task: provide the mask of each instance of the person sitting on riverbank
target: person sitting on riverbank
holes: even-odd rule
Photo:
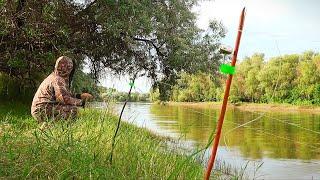
[[[72,60],[66,56],[62,56],[57,59],[54,70],[40,85],[37,91],[34,96],[31,108],[31,114],[38,122],[42,122],[49,119],[57,120],[64,119],[74,119],[77,115],[78,107],[84,107],[86,101],[93,99],[92,95],[88,93],[76,94],[78,95],[74,96],[70,93],[69,88],[72,78],[74,70],[74,66]]]

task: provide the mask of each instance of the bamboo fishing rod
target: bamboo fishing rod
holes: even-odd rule
[[[231,85],[233,77],[233,73],[229,73],[228,78],[226,82],[226,88],[225,90],[223,103],[221,109],[219,118],[216,130],[216,136],[215,136],[212,150],[210,158],[208,162],[207,169],[205,175],[205,180],[209,180],[212,168],[214,164],[220,139],[223,124],[227,105]],[[231,69],[235,67],[237,59],[237,56],[241,38],[243,27],[245,16],[245,9],[244,7],[241,13],[240,19],[235,47],[232,58],[231,67]],[[234,68],[233,70],[234,73]]]

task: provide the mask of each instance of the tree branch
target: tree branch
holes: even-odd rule
[[[147,39],[140,38],[131,36],[132,39],[138,41],[142,41],[150,44],[156,49],[157,53],[158,54],[162,56],[166,56],[160,51],[160,49],[164,43],[159,47],[151,40]]]

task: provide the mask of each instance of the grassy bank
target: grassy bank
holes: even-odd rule
[[[235,108],[246,111],[250,111],[271,112],[287,112],[294,113],[298,112],[307,113],[320,114],[320,108],[319,106],[311,105],[305,105],[301,106],[288,104],[268,104],[248,103],[237,103],[235,104],[229,103],[227,108]],[[177,105],[188,106],[196,108],[209,108],[220,109],[221,107],[222,102],[169,102],[166,104],[173,105]]]
[[[33,120],[29,114],[29,109],[26,105],[9,104],[5,105],[0,105],[1,113],[0,118],[0,179],[44,178],[65,179],[73,178],[80,179],[98,178],[109,179],[201,179],[203,174],[203,167],[194,159],[177,152],[174,148],[168,146],[167,140],[152,134],[148,131],[125,123],[122,124],[114,153],[112,166],[108,161],[111,145],[111,140],[116,124],[116,118],[105,111],[93,110],[85,110],[80,112],[80,117],[74,122],[60,122],[49,125],[50,127],[40,131],[38,124]]]

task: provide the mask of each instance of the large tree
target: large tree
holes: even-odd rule
[[[83,1],[61,0],[40,0],[36,1],[30,0],[0,0],[0,71],[25,80],[31,80],[36,79],[44,73],[52,69],[55,59],[62,54],[68,55],[77,60],[80,65],[87,59],[93,76],[98,79],[104,69],[110,69],[119,74],[124,73],[134,74],[139,71],[156,81],[161,80],[171,84],[176,78],[177,73],[184,71],[192,73],[200,71],[208,71],[215,73],[219,58],[217,51],[220,39],[224,37],[225,31],[220,22],[212,21],[208,30],[204,32],[195,26],[196,15],[190,9],[196,4],[197,0],[144,0],[140,1],[102,0]],[[160,83],[154,83],[160,87]]]

